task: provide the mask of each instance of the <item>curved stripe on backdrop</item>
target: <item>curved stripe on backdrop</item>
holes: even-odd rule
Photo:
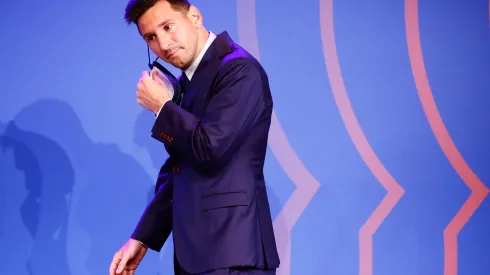
[[[462,156],[452,139],[447,129],[439,112],[431,90],[429,82],[425,68],[420,38],[418,12],[418,0],[405,0],[405,13],[407,41],[411,67],[417,90],[424,112],[430,125],[432,131],[449,162],[461,178],[471,191],[471,194],[467,200],[444,230],[444,275],[456,275],[458,268],[458,257],[457,236],[467,222],[480,205],[487,195],[489,190],[472,170]]]
[[[404,194],[404,190],[398,183],[381,162],[370,145],[356,117],[348,96],[342,75],[340,66],[337,55],[334,29],[333,6],[333,0],[320,0],[320,23],[325,62],[330,82],[336,103],[344,123],[351,138],[363,160],[380,183],[387,191],[386,195],[361,228],[359,232],[359,274],[366,275],[373,275],[373,243],[372,239],[374,234]]]
[[[320,185],[313,175],[307,169],[294,151],[290,144],[275,112],[273,112],[269,137],[269,145],[282,168],[294,184],[296,188],[279,213],[274,221],[274,228],[281,265],[277,271],[277,275],[289,275],[291,267],[291,230],[304,210],[310,202]],[[256,22],[255,5],[255,0],[237,0],[238,37],[241,43],[257,60],[260,60],[260,55],[258,43]],[[285,223],[286,227],[277,225],[284,225]]]

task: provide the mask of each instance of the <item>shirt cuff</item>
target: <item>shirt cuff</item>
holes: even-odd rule
[[[148,246],[142,242],[138,240],[138,241],[143,247],[148,248]]]

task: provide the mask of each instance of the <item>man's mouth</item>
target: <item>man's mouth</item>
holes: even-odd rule
[[[167,54],[167,58],[170,58],[174,56],[179,49],[177,49],[179,48],[175,49],[171,51],[170,50]]]

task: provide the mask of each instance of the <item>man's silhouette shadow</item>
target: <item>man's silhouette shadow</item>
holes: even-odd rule
[[[54,99],[43,99],[32,104],[21,111],[16,117],[15,121],[19,128],[37,135],[29,138],[24,134],[29,143],[45,148],[43,152],[49,157],[44,162],[51,162],[50,167],[41,166],[43,190],[40,209],[38,232],[47,232],[54,227],[49,221],[64,225],[63,230],[56,232],[57,238],[64,237],[64,243],[58,254],[54,255],[56,246],[50,245],[39,249],[39,253],[30,257],[38,257],[37,263],[44,263],[51,267],[33,268],[33,274],[71,274],[68,268],[51,272],[49,268],[67,266],[67,257],[73,270],[85,269],[91,275],[106,274],[114,254],[129,237],[144,210],[148,201],[148,191],[154,184],[141,165],[132,157],[121,152],[116,145],[95,143],[87,136],[79,119],[68,103]],[[138,271],[142,274],[158,274],[157,253],[148,253]],[[40,136],[50,140],[65,152],[63,159],[53,146],[42,144]],[[67,244],[66,237],[66,223],[69,223],[69,235]],[[47,184],[46,179],[52,174],[52,178]],[[98,120],[94,117],[94,124]]]
[[[3,231],[9,233],[2,236],[2,243],[6,249],[1,253],[8,253],[12,260],[7,264],[18,274],[50,274],[70,274],[66,253],[68,213],[74,180],[74,173],[71,163],[64,150],[54,141],[42,135],[17,127],[15,118],[14,121],[9,122],[0,138],[0,145],[2,153],[11,152],[10,157],[5,159],[12,163],[3,163],[2,167],[8,169],[0,174],[3,192],[8,200],[6,222]],[[16,247],[22,253],[12,253],[11,247]],[[17,241],[10,246],[5,243],[13,240]],[[14,168],[18,173],[13,173]],[[20,214],[20,219],[16,218]]]
[[[22,171],[19,171],[16,166],[16,161],[13,148],[8,148],[2,145],[4,137],[3,134],[7,124],[0,123],[0,242],[3,248],[0,252],[0,261],[2,268],[2,274],[29,275],[27,265],[32,244],[34,240],[25,225],[25,216],[21,218],[21,208],[29,194],[24,180],[25,176]]]

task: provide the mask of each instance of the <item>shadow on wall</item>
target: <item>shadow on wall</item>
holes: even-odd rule
[[[1,136],[1,171],[0,176],[2,200],[7,197],[5,205],[0,204],[0,238],[3,244],[21,251],[12,254],[13,250],[2,251],[0,257],[5,259],[12,255],[20,255],[7,263],[6,274],[51,274],[69,275],[73,271],[95,275],[107,273],[112,256],[129,237],[148,201],[148,190],[152,190],[154,182],[134,158],[121,152],[116,145],[94,143],[86,134],[79,119],[68,103],[54,99],[42,99],[21,110],[13,120],[0,126],[0,131],[5,128],[4,132]],[[157,274],[158,264],[158,253],[148,253],[139,270],[143,274]],[[93,123],[97,123],[97,117],[92,117]]]
[[[7,171],[2,171],[2,193],[6,195],[5,216],[5,222],[3,229],[2,244],[16,242],[5,247],[22,246],[21,257],[11,257],[7,274],[70,274],[66,252],[68,214],[74,182],[74,172],[70,161],[65,151],[54,141],[36,133],[19,128],[14,121],[10,121],[0,139],[0,145],[3,153],[3,160],[11,163],[2,162],[2,166]],[[16,254],[10,251],[2,253]],[[56,264],[53,264],[52,260],[56,258]],[[18,243],[19,238],[22,242]]]

